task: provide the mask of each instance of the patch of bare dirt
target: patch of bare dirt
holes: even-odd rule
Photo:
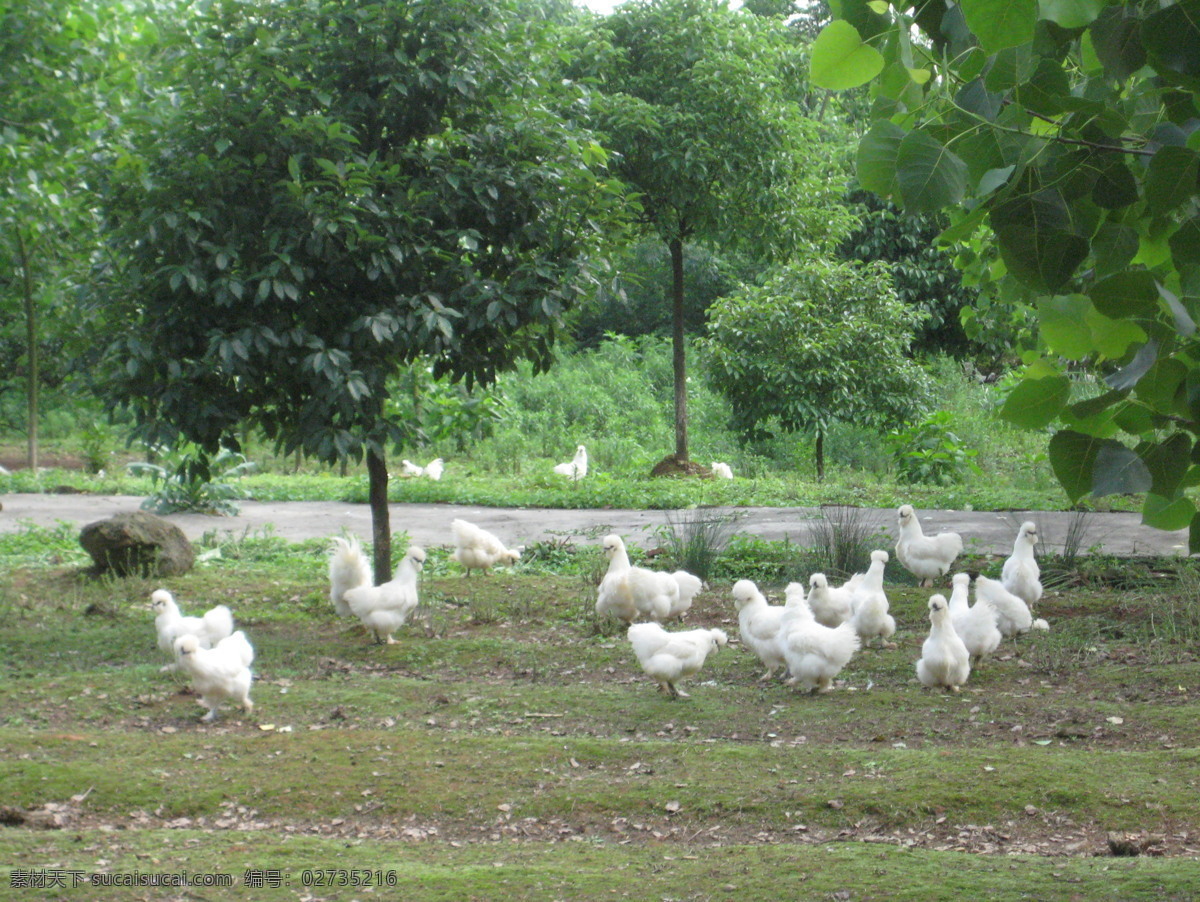
[[[713,472],[710,468],[696,462],[681,460],[672,455],[668,455],[655,465],[650,474],[653,477],[681,477],[714,478]]]

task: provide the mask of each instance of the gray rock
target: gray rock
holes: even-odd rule
[[[118,514],[108,519],[91,523],[85,526],[80,533],[80,543],[92,558],[98,573],[112,572],[120,576],[171,576],[183,574],[190,570],[195,560],[194,548],[181,529],[162,517],[143,511]]]

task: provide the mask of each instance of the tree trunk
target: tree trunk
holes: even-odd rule
[[[816,469],[818,482],[823,482],[825,475],[824,446],[824,435],[823,430],[819,426],[816,433],[815,451]]]
[[[37,314],[33,290],[33,283],[27,246],[22,231],[17,227],[16,233],[18,256],[23,275],[24,308],[26,321],[26,332],[28,371],[27,394],[28,432],[27,457],[30,470],[36,473],[38,465],[38,407],[39,363],[37,343]]]
[[[673,343],[674,393],[676,445],[675,456],[681,463],[689,460],[686,373],[684,326],[684,275],[683,242],[681,238],[673,238],[668,242],[672,269]]]
[[[368,450],[366,460],[369,478],[369,497],[373,534],[373,560],[376,585],[392,580],[390,517],[387,494],[388,476],[385,460],[380,453]]]

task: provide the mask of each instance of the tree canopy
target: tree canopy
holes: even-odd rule
[[[927,2],[908,8],[845,0],[814,46],[812,78],[828,88],[843,88],[872,82],[874,121],[858,147],[857,169],[861,184],[915,212],[949,210],[953,220],[941,239],[972,244],[961,261],[1000,298],[1037,309],[1040,341],[1028,356],[1023,381],[1006,400],[1002,415],[1029,428],[1058,427],[1050,443],[1051,464],[1070,499],[1116,492],[1147,492],[1142,516],[1149,524],[1170,529],[1191,526],[1191,550],[1200,551],[1200,516],[1186,490],[1200,481],[1200,412],[1196,325],[1200,307],[1200,4],[1047,0]],[[1100,385],[1071,378],[1081,364],[1104,377]]]
[[[831,422],[842,421],[879,427],[895,426],[907,420],[921,405],[927,384],[921,368],[907,356],[914,332],[924,314],[898,299],[887,265],[881,262],[864,265],[812,257],[779,268],[762,285],[748,286],[712,306],[707,337],[703,344],[710,383],[730,401],[734,427],[748,439],[764,438],[775,432],[815,431],[817,476],[824,477],[823,438]]]
[[[801,246],[829,240],[848,220],[838,215],[837,197],[841,189],[827,154],[814,153],[819,141],[814,124],[803,116],[796,102],[803,93],[803,76],[798,47],[782,21],[734,11],[716,0],[655,0],[622,5],[596,25],[600,46],[578,64],[579,70],[594,77],[604,98],[596,106],[598,127],[616,154],[615,171],[637,193],[643,227],[665,244],[671,254],[676,393],[676,457],[687,460],[686,369],[684,359],[684,247],[692,241],[766,257],[789,254]]]
[[[557,54],[546,25],[511,2],[481,5],[465,0],[407,4],[301,0],[252,4],[227,0],[185,23],[179,67],[164,88],[149,94],[141,120],[121,123],[128,142],[100,170],[113,265],[102,288],[116,334],[107,356],[104,387],[112,404],[134,411],[137,433],[149,443],[185,437],[209,452],[236,446],[239,429],[257,425],[285,451],[299,449],[323,461],[367,457],[375,516],[376,576],[386,579],[386,488],[385,449],[411,440],[415,427],[386,404],[388,377],[420,358],[454,380],[487,383],[520,358],[547,366],[560,317],[589,286],[593,259],[622,221],[622,189],[604,174],[606,152],[566,111],[585,104],[583,92],[556,76]]]

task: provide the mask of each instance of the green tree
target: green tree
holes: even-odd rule
[[[717,0],[650,0],[624,4],[597,23],[597,34],[607,47],[581,62],[580,69],[597,78],[604,100],[598,107],[598,126],[617,155],[616,172],[638,193],[643,229],[664,243],[670,257],[675,386],[675,458],[688,460],[687,400],[685,350],[685,248],[693,241],[761,257],[786,257],[804,244],[825,241],[848,221],[839,213],[827,150],[818,150],[817,127],[803,116],[795,100],[803,95],[798,49],[782,21],[733,11]]]
[[[134,63],[140,51],[155,39],[154,26],[119,4],[88,0],[26,0],[16,4],[0,2],[0,312],[0,347],[6,375],[24,377],[28,466],[38,467],[39,391],[43,384],[61,382],[68,369],[68,340],[80,317],[64,312],[85,275],[97,242],[91,200],[82,183],[81,169],[89,149],[89,135],[119,104],[119,92],[132,82]],[[42,358],[52,353],[48,367]]]
[[[907,355],[922,313],[898,299],[887,266],[880,261],[866,266],[811,257],[779,269],[761,286],[747,287],[711,307],[707,338],[702,342],[710,384],[727,398],[733,411],[731,424],[747,441],[770,437],[775,432],[815,431],[815,460],[818,479],[824,479],[824,436],[834,420],[879,427],[895,426],[908,420],[919,407],[928,388],[924,373]]]
[[[545,22],[518,3],[398,3],[316,0],[251,3],[226,0],[195,19],[178,41],[180,65],[171,89],[150,96],[143,119],[129,130],[129,149],[104,162],[106,222],[115,262],[104,293],[117,336],[110,348],[104,382],[112,404],[132,410],[138,435],[151,443],[188,438],[210,455],[223,446],[235,448],[241,428],[257,426],[287,454],[298,449],[325,462],[367,458],[377,580],[391,575],[386,451],[421,439],[416,426],[387,402],[391,376],[421,360],[436,376],[485,385],[520,358],[548,366],[561,316],[591,284],[591,259],[622,215],[622,187],[602,174],[606,155],[589,134],[561,113],[586,101],[582,92],[558,77],[556,44]]]
[[[976,293],[963,285],[961,274],[955,269],[953,254],[937,245],[936,238],[947,224],[945,216],[937,214],[906,214],[894,205],[869,192],[856,190],[847,199],[859,213],[859,223],[839,248],[843,258],[865,262],[881,260],[890,266],[897,294],[902,301],[921,310],[925,314],[913,348],[919,353],[942,353],[961,358],[985,352],[1003,353],[1009,347],[1007,342],[998,348],[972,342],[963,328],[962,311],[973,302]]]
[[[1037,309],[1040,341],[1001,414],[1028,428],[1059,426],[1049,445],[1052,466],[1071,500],[1115,492],[1145,492],[1144,522],[1163,528],[1191,527],[1191,549],[1200,551],[1200,516],[1186,490],[1200,481],[1198,460],[1200,362],[1196,328],[1200,302],[1200,4],[1049,0],[930,2],[908,9],[848,0],[814,45],[813,79],[838,89],[873,81],[875,122],[859,144],[858,175],[863,185],[915,212],[949,209],[953,220],[942,240],[974,242],[975,270],[995,283],[999,297]],[[1082,364],[1103,375],[1103,393],[1079,393],[1068,374]]]

